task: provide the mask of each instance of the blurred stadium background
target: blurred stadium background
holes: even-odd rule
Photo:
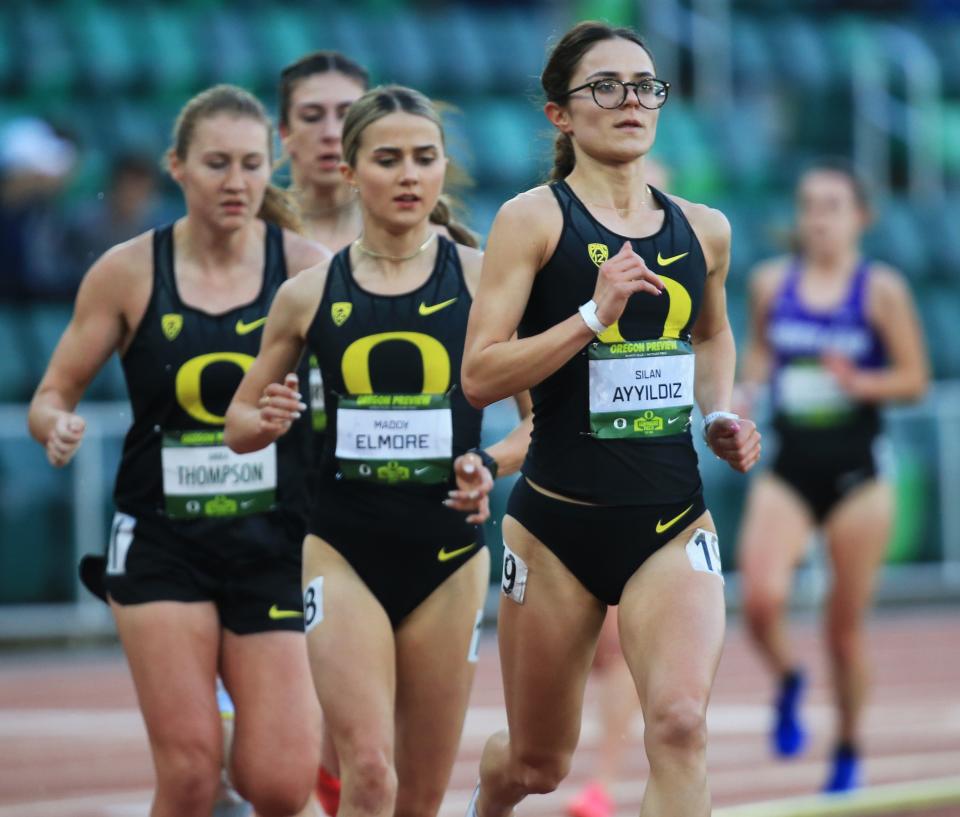
[[[936,384],[923,404],[888,412],[900,509],[880,592],[881,604],[898,607],[875,630],[881,688],[869,741],[887,759],[889,781],[957,772],[957,606],[960,596],[960,180],[960,0],[622,0],[452,3],[405,0],[144,0],[1,0],[0,5],[0,647],[113,639],[112,619],[76,582],[77,556],[106,548],[114,473],[129,416],[119,364],[114,359],[89,391],[81,410],[88,421],[87,439],[72,467],[54,471],[26,432],[26,404],[67,321],[79,277],[106,246],[183,212],[179,193],[159,169],[174,116],[191,94],[215,82],[241,83],[275,110],[279,69],[311,49],[337,48],[370,68],[374,81],[407,83],[453,105],[447,128],[452,152],[475,181],[462,195],[471,227],[485,234],[500,202],[545,178],[553,137],[540,111],[539,76],[547,45],[577,19],[596,17],[634,26],[646,36],[674,92],[661,117],[655,153],[671,170],[671,192],[721,208],[734,226],[733,262],[728,289],[731,318],[740,343],[744,340],[746,276],[754,261],[785,250],[791,223],[793,182],[806,161],[825,154],[851,155],[876,190],[877,220],[866,241],[869,253],[902,269],[914,289],[929,342]],[[79,814],[80,800],[27,808],[27,792],[45,791],[51,757],[67,769],[102,719],[104,739],[123,739],[98,767],[75,765],[76,791],[101,788],[110,773],[140,787],[130,808],[109,814],[144,813],[151,773],[127,675],[115,652],[25,669],[5,650],[0,683],[1,744],[11,751],[0,815]],[[735,629],[718,685],[720,802],[743,802],[743,777],[754,778],[754,794],[813,790],[821,769],[812,764],[775,778],[763,753],[765,682]],[[708,501],[720,527],[731,606],[739,603],[733,552],[746,482],[706,455],[701,458]],[[455,791],[444,814],[461,813],[475,776],[476,754],[490,724],[472,709]],[[491,644],[473,697],[502,718]],[[798,602],[816,602],[827,580],[815,550],[798,583]],[[513,422],[509,405],[490,410],[484,434],[493,439]],[[945,605],[931,621],[898,606],[933,602]],[[49,708],[53,699],[61,706],[100,707],[73,721]],[[942,743],[937,762],[920,752],[917,734]],[[501,545],[496,524],[488,527],[495,574]],[[818,649],[809,624],[800,639],[808,658]],[[826,684],[821,677],[817,716],[826,724]],[[502,512],[509,484],[497,487],[494,516]],[[101,816],[99,793],[81,811]],[[629,795],[638,803],[642,784],[630,781]],[[802,814],[874,813],[820,809]],[[41,707],[20,718],[16,706]],[[960,813],[949,806],[929,817]]]
[[[475,181],[463,194],[469,224],[485,234],[500,202],[543,179],[550,165],[551,132],[540,110],[538,77],[547,44],[577,19],[599,17],[636,26],[647,37],[674,92],[661,118],[655,153],[672,171],[672,192],[722,208],[734,227],[733,263],[729,284],[730,315],[739,340],[745,337],[745,277],[754,261],[785,249],[792,214],[791,187],[805,161],[824,154],[852,155],[877,192],[877,221],[867,240],[868,252],[900,268],[911,282],[922,313],[937,383],[926,403],[890,412],[900,510],[883,591],[884,598],[955,596],[960,588],[960,343],[956,338],[960,306],[960,3],[949,0],[693,0],[441,3],[380,0],[343,4],[318,0],[152,0],[6,0],[0,7],[0,238],[4,258],[0,276],[0,548],[0,637],[110,630],[110,620],[76,584],[75,556],[104,548],[115,464],[128,418],[120,368],[115,358],[87,394],[88,440],[71,468],[55,472],[25,432],[25,407],[67,319],[79,277],[105,246],[183,211],[179,192],[159,168],[174,116],[187,97],[215,81],[246,85],[275,110],[279,69],[313,48],[338,48],[370,68],[374,81],[407,83],[455,106],[447,121],[452,152]],[[745,481],[704,456],[704,479],[728,558],[735,539]],[[511,421],[508,409],[490,412],[486,433],[493,437]],[[810,592],[820,582],[814,558]],[[496,504],[501,509],[508,486],[500,487]],[[126,222],[113,214],[126,205]]]

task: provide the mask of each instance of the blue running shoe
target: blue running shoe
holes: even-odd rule
[[[781,757],[792,757],[801,753],[806,746],[807,734],[800,721],[799,716],[800,703],[806,682],[803,673],[799,671],[792,671],[783,677],[775,707],[775,720],[772,735],[773,751]]]
[[[861,766],[859,754],[853,746],[842,744],[836,748],[833,757],[833,766],[831,774],[823,790],[824,793],[840,793],[847,792],[857,789],[862,785],[861,776]]]

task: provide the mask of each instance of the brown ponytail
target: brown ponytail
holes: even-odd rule
[[[446,227],[451,237],[456,243],[477,249],[480,245],[477,236],[468,228],[453,218],[452,211],[457,205],[455,201],[444,193],[439,198],[428,220],[433,224]]]
[[[303,233],[303,224],[298,205],[292,195],[288,192],[271,183],[266,188],[261,206],[257,216],[265,221],[273,223],[283,228],[299,233]]]
[[[564,133],[558,133],[555,139],[554,146],[554,157],[553,166],[549,177],[551,181],[559,181],[567,177],[573,170],[575,166],[575,154],[572,141],[569,135]]]

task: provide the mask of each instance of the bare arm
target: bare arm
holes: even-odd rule
[[[468,400],[478,408],[519,393],[541,382],[565,364],[593,338],[594,334],[577,312],[540,334],[520,339],[515,334],[526,306],[535,277],[552,252],[562,228],[562,218],[549,190],[539,188],[505,203],[498,214],[490,234],[479,289],[470,315],[461,381]],[[597,318],[607,326],[618,320],[631,294],[642,291],[658,294],[664,286],[626,242],[619,252],[601,266],[593,299],[597,306]]]
[[[756,396],[769,380],[772,366],[772,352],[767,341],[766,327],[770,306],[781,286],[787,269],[784,259],[774,259],[758,266],[749,276],[749,300],[750,332],[741,364],[736,400],[739,410],[746,414],[750,414]]]
[[[60,339],[30,405],[28,423],[31,435],[46,448],[48,459],[55,467],[67,464],[79,447],[85,427],[84,419],[73,413],[87,387],[113,352],[122,346],[129,332],[121,298],[130,296],[131,272],[124,267],[132,255],[126,248],[116,248],[95,263],[84,278],[79,289],[72,318]]]
[[[519,470],[526,456],[532,429],[532,401],[528,390],[514,396],[520,420],[519,424],[505,437],[487,449],[487,453],[497,461],[498,477],[510,475]],[[477,292],[481,279],[483,254],[470,248],[458,247],[466,284],[472,296]],[[512,339],[516,339],[515,333]]]
[[[697,207],[687,213],[704,249],[707,263],[707,276],[702,307],[692,331],[693,346],[696,356],[695,381],[695,397],[704,417],[713,412],[730,410],[736,362],[736,349],[727,314],[725,289],[730,257],[730,226],[720,211]],[[744,418],[738,421],[725,418],[713,421],[707,428],[707,443],[717,456],[725,460],[736,470],[744,472],[755,464],[760,455],[760,437],[753,422]]]
[[[303,350],[309,326],[320,300],[327,264],[304,271],[280,286],[269,311],[258,355],[246,373],[227,410],[224,440],[230,448],[240,454],[264,448],[289,430],[291,423],[305,410],[295,370]]]
[[[876,327],[890,358],[889,365],[882,369],[857,369],[846,360],[835,356],[826,356],[825,362],[847,392],[860,401],[880,403],[888,401],[910,401],[920,399],[928,389],[930,374],[925,342],[911,293],[901,274],[890,267],[879,267],[871,276],[868,294],[868,312],[871,323]]]

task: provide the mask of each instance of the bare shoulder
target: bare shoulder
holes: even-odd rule
[[[81,290],[83,294],[92,294],[98,299],[103,299],[115,304],[125,304],[145,292],[149,293],[152,286],[153,270],[153,239],[154,231],[150,230],[110,248],[90,267],[83,280]]]
[[[774,294],[780,290],[786,277],[791,261],[791,256],[785,255],[761,261],[752,268],[748,276],[750,293],[754,298],[765,300],[772,298]]]
[[[709,257],[708,263],[712,267],[709,260],[718,261],[726,258],[729,253],[731,241],[731,229],[729,221],[721,211],[704,204],[693,202],[671,194],[669,198],[678,205],[690,224]]]
[[[498,213],[498,219],[503,216],[512,220],[524,221],[531,220],[541,221],[548,218],[552,215],[560,222],[561,214],[555,198],[548,185],[541,185],[526,191],[522,192],[505,202],[501,207]]]
[[[882,262],[872,262],[870,266],[870,274],[868,280],[868,286],[871,293],[885,299],[899,299],[911,297],[910,287],[905,276],[899,269]]]
[[[285,229],[283,233],[284,251],[287,263],[288,275],[293,276],[301,271],[326,261],[332,256],[330,250],[321,244],[290,230]]]
[[[542,185],[517,195],[503,204],[497,214],[491,233],[506,239],[511,256],[531,260],[536,259],[536,269],[540,268],[551,256],[561,235],[563,223],[562,213],[548,185]],[[490,244],[488,250],[494,247]]]
[[[331,260],[329,258],[304,269],[283,283],[278,290],[274,300],[276,304],[291,315],[303,312],[308,312],[312,315],[315,311],[323,295]]]
[[[481,250],[463,245],[457,244],[456,247],[464,277],[469,291],[474,295],[480,282],[483,254]]]

